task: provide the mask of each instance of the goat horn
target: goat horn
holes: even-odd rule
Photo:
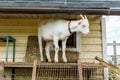
[[[87,18],[86,14],[85,16],[84,16],[86,20]]]
[[[84,18],[84,16],[80,14],[80,16],[83,20]]]

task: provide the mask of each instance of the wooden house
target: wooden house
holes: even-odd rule
[[[119,1],[109,1],[101,0],[103,1],[95,0],[58,0],[51,0],[53,1],[45,0],[23,0],[0,0],[0,36],[4,36],[9,35],[15,38],[16,40],[16,47],[15,62],[25,62],[26,58],[26,53],[28,44],[28,40],[30,36],[37,36],[39,23],[43,20],[46,19],[54,18],[55,19],[69,19],[71,20],[80,18],[79,13],[87,15],[88,18],[90,23],[90,34],[85,36],[86,35],[79,34],[77,33],[73,39],[76,42],[72,45],[76,44],[75,49],[73,47],[73,51],[75,55],[75,58],[80,59],[82,63],[99,63],[93,58],[96,56],[103,58],[105,61],[106,50],[105,43],[105,27],[104,20],[102,17],[102,15],[112,15],[119,14],[120,12],[120,10],[111,8],[112,7],[119,7]],[[5,60],[6,45],[5,42],[0,42],[0,60],[3,61]],[[8,62],[11,62],[12,60],[12,55],[13,47],[11,42],[9,45],[9,51]],[[10,74],[11,69],[7,68],[7,74]],[[23,79],[22,76],[19,76],[17,77]],[[70,58],[71,60],[73,56],[70,56]],[[22,72],[18,74],[18,75],[23,73]],[[72,54],[73,53],[69,54],[72,55]],[[77,53],[77,58],[76,56]],[[18,72],[20,71],[19,69]],[[20,79],[15,79],[18,80]]]

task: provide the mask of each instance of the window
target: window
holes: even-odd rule
[[[80,33],[73,33],[68,39],[66,45],[66,50],[69,51],[80,52],[80,41],[81,43]],[[62,47],[62,41],[59,41],[60,51]],[[54,49],[52,45],[52,51]]]

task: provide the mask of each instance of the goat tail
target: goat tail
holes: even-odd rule
[[[38,35],[39,49],[40,55],[40,60],[43,61],[43,52],[42,41],[42,37],[40,33]]]

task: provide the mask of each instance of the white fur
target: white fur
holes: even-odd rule
[[[42,43],[42,39],[46,41],[46,46],[45,51],[46,49],[46,55],[49,62],[51,62],[50,53],[50,46],[52,42],[51,42],[52,40],[55,47],[55,54],[54,61],[57,62],[58,62],[58,54],[59,48],[58,41],[61,40],[62,40],[62,51],[63,53],[62,58],[64,62],[67,62],[66,53],[65,54],[66,48],[66,42],[68,38],[71,34],[69,32],[68,27],[69,21],[67,20],[56,20],[50,19],[52,20],[49,20],[45,22],[41,23],[38,29],[38,33],[39,45],[41,60],[42,62],[43,60],[43,56]],[[88,34],[89,32],[89,23],[87,18],[83,18],[85,19],[71,21],[70,26],[71,32],[82,32],[84,34]]]

